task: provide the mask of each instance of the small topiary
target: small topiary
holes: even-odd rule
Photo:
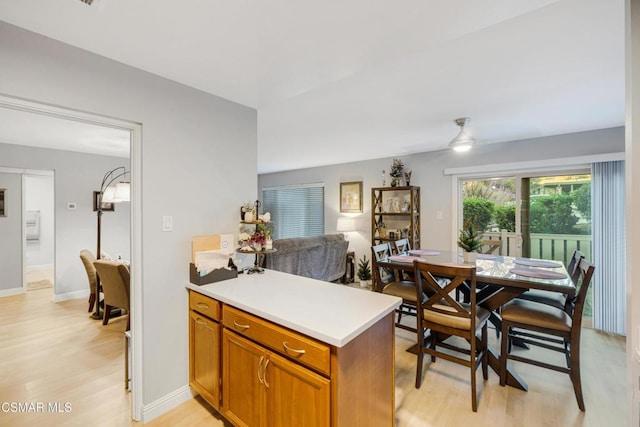
[[[366,281],[371,280],[372,276],[371,275],[370,263],[365,254],[363,257],[360,261],[359,259],[357,275],[360,280],[362,281]]]

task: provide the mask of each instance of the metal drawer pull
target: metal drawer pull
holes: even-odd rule
[[[208,322],[204,321],[200,318],[196,318],[196,322],[199,324],[204,325],[208,325]]]
[[[201,302],[197,302],[196,305],[198,308],[207,309],[210,307],[206,304]]]
[[[269,384],[267,380],[267,368],[270,361],[270,359],[266,359],[266,363],[265,363],[263,371],[263,376],[264,384],[268,390],[269,387]]]
[[[251,325],[240,324],[235,320],[234,319],[233,323],[236,328],[241,328],[239,329],[245,330],[251,327],[249,326]]]
[[[283,345],[286,351],[287,351],[301,355],[305,354],[307,352],[304,350],[300,350],[294,349],[288,346],[287,343],[288,342],[283,342]]]
[[[259,381],[262,384],[264,384],[264,382],[261,376],[261,368],[264,358],[264,356],[261,356],[259,362],[258,367],[258,371],[257,373]]]

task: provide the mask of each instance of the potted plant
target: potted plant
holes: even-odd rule
[[[273,225],[269,223],[261,223],[256,226],[256,231],[258,231],[263,234],[265,238],[264,249],[269,250],[273,249],[272,233],[273,235]]]
[[[464,262],[475,263],[477,256],[476,252],[482,245],[479,232],[475,230],[471,217],[465,223],[464,228],[460,232],[459,238],[457,244],[461,248],[463,249],[463,258]]]
[[[398,186],[402,177],[403,177],[403,173],[404,165],[401,159],[394,158],[392,164],[391,170],[389,174],[392,177],[391,186],[394,187]]]
[[[360,287],[367,287],[369,282],[372,278],[369,259],[364,254],[363,257],[360,261],[359,259],[357,275],[360,281]]]

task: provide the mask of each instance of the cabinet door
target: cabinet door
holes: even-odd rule
[[[266,353],[261,347],[223,328],[223,388],[222,413],[237,426],[245,426],[256,427],[260,426],[264,409],[264,396],[262,392],[261,378],[263,365],[266,358]]]
[[[266,393],[266,408],[267,426],[272,427],[290,426],[303,427],[328,427],[330,423],[330,381],[323,377],[295,363],[275,354],[270,354],[263,367],[264,385]]]
[[[221,349],[220,336],[220,324],[194,311],[190,311],[190,385],[208,402],[215,408],[219,409],[220,385],[220,353]]]

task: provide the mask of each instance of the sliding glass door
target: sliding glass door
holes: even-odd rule
[[[590,260],[591,252],[591,178],[589,169],[567,172],[526,174],[498,177],[484,177],[460,180],[460,193],[462,197],[462,216],[459,221],[460,228],[470,220],[483,234],[483,240],[500,240],[502,245],[494,253],[511,256],[520,256],[563,261],[566,265],[575,249],[580,249]]]

